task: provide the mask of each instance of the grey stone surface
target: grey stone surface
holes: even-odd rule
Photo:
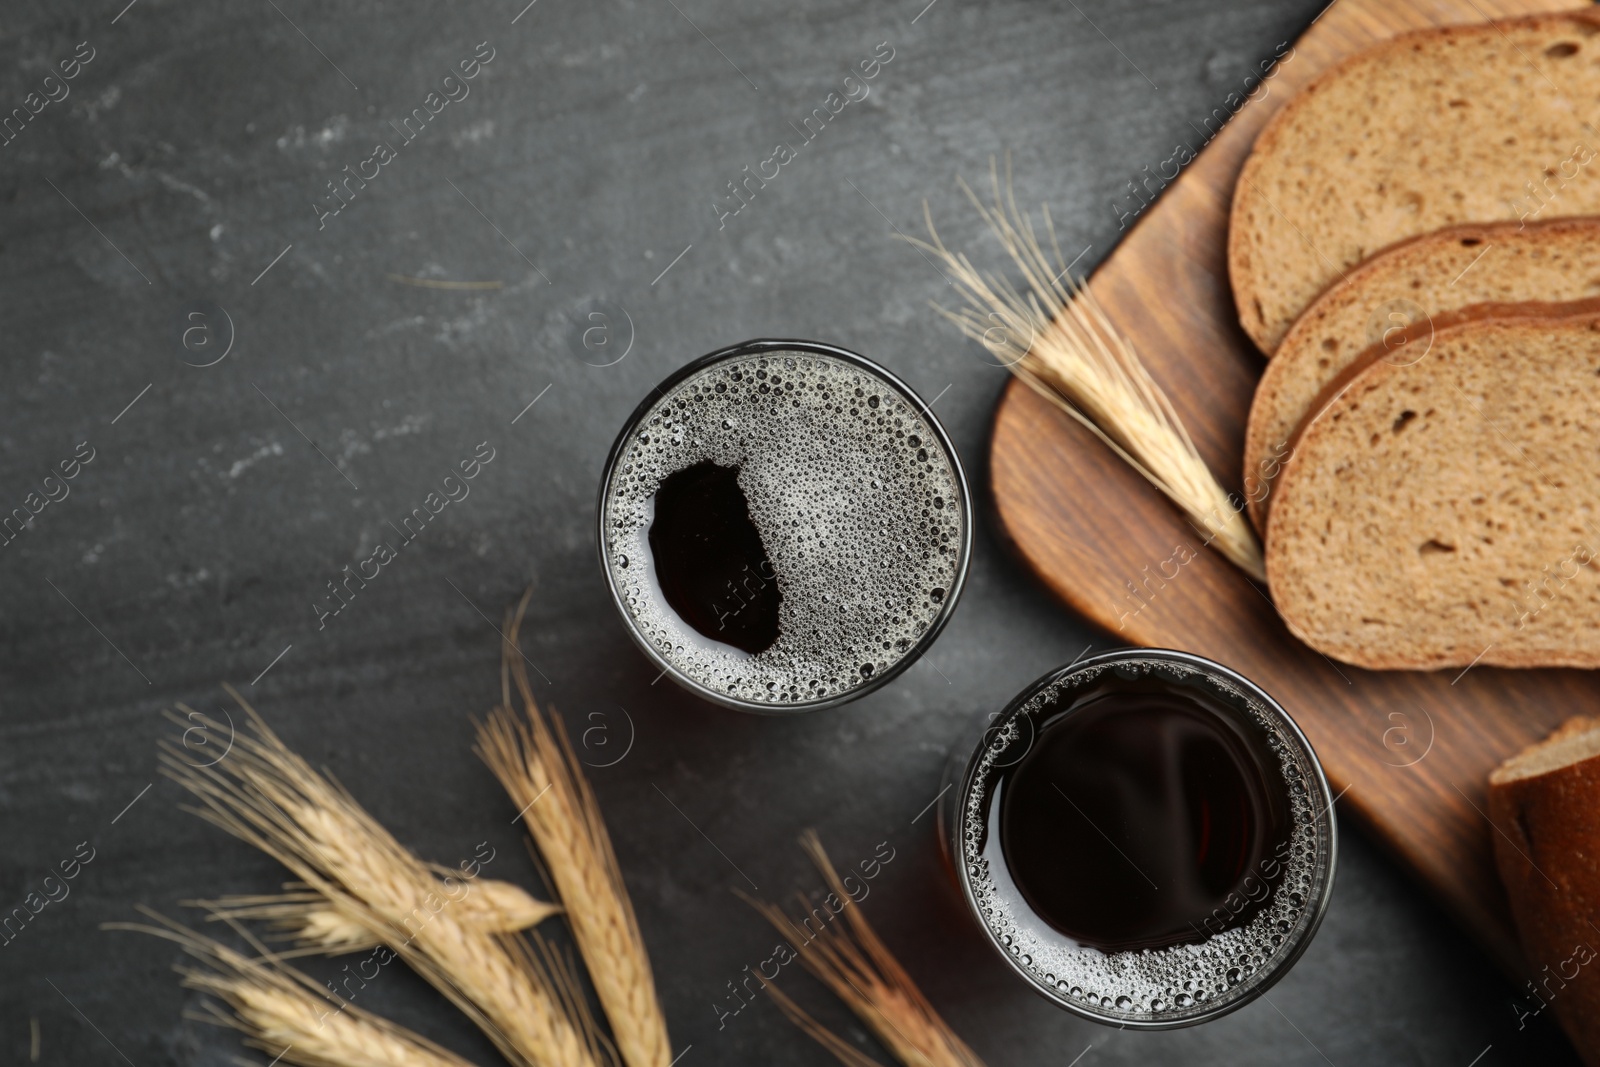
[[[1510,984],[1349,824],[1338,893],[1316,945],[1269,999],[1194,1031],[1138,1036],[1073,1020],[1032,996],[987,954],[944,877],[925,808],[964,725],[1050,667],[1107,641],[1037,590],[984,523],[964,603],[931,654],[887,689],[842,710],[789,720],[749,719],[653,683],[608,602],[591,545],[596,478],[615,429],[654,383],[694,355],[756,335],[839,342],[881,361],[933,399],[983,490],[985,427],[1004,376],[927,308],[948,293],[941,276],[894,234],[918,232],[925,198],[953,244],[993,254],[952,184],[1010,152],[1021,199],[1049,204],[1069,253],[1097,262],[1119,234],[1113,201],[1315,14],[1316,4],[1147,1],[738,4],[727,0],[346,3],[9,0],[0,29],[0,108],[17,107],[84,40],[94,58],[0,153],[0,512],[10,512],[84,441],[94,457],[0,556],[0,906],[14,907],[85,840],[95,853],[71,888],[0,950],[0,1062],[25,1063],[36,1019],[44,1064],[225,1064],[239,1051],[235,1035],[186,1020],[170,945],[98,926],[191,897],[270,890],[283,876],[273,863],[177,809],[182,793],[155,772],[161,710],[180,701],[213,710],[232,681],[305,756],[329,767],[408,845],[449,864],[491,841],[499,876],[533,879],[506,801],[469,751],[469,719],[496,698],[498,641],[488,621],[534,584],[527,653],[549,678],[540,691],[587,740],[594,775],[643,924],[683,1065],[830,1063],[764,1000],[719,1020],[730,983],[769,954],[775,936],[729,892],[747,879],[769,897],[818,885],[793,842],[809,826],[847,863],[887,842],[895,854],[864,907],[940,1008],[991,1064],[1489,1064],[1572,1062],[1547,1015],[1518,1030]],[[496,451],[482,475],[342,611],[318,625],[325,584],[362,558],[481,441]],[[765,159],[883,41],[894,57],[741,213],[718,222],[725,185]],[[491,1049],[421,982],[393,968],[361,999],[487,1064]],[[483,41],[494,57],[408,144],[395,128]],[[327,183],[382,142],[396,152],[336,215],[317,220]],[[822,1018],[873,1047],[821,989],[796,976],[787,987]],[[595,309],[609,315],[612,363],[579,343]]]

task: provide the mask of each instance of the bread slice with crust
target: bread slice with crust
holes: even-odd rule
[[[1600,915],[1600,719],[1576,716],[1548,737],[1501,764],[1489,777],[1488,806],[1496,862],[1527,959],[1530,982],[1522,1011],[1532,1015],[1550,1006],[1589,1066],[1600,1067],[1600,932],[1590,923]]]
[[[1348,58],[1311,82],[1273,117],[1258,138],[1235,187],[1229,235],[1229,270],[1242,327],[1264,352],[1273,353],[1297,316],[1321,293],[1364,258],[1404,238],[1460,223],[1600,214],[1600,141],[1588,126],[1600,93],[1600,11],[1591,9],[1406,33]]]
[[[1469,665],[1600,667],[1600,351],[1600,316],[1590,304],[1583,314],[1482,319],[1466,315],[1435,330],[1426,356],[1406,364],[1385,361],[1382,345],[1369,349],[1334,397],[1305,420],[1295,437],[1293,457],[1279,476],[1266,537],[1266,569],[1273,599],[1290,630],[1324,655],[1372,669],[1432,669]]]
[[[1373,344],[1387,344],[1392,362],[1420,356],[1421,346],[1414,342],[1410,357],[1400,348],[1406,327],[1461,308],[1487,302],[1568,301],[1600,296],[1600,216],[1528,223],[1464,224],[1405,240],[1362,262],[1326,291],[1295,322],[1266,368],[1253,399],[1246,435],[1244,481],[1251,519],[1264,532],[1273,476],[1286,459],[1289,439],[1322,390]]]
[[[1600,717],[1576,716],[1569,719],[1542,741],[1532,745],[1504,761],[1489,775],[1491,789],[1508,785],[1513,782],[1534,779],[1600,756]],[[1600,796],[1593,805],[1596,815],[1600,817]],[[1600,761],[1591,769],[1600,773]],[[1600,845],[1600,832],[1594,840]]]

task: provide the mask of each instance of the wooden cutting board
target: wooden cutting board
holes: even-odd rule
[[[1596,713],[1600,676],[1580,671],[1471,669],[1465,672],[1370,672],[1329,661],[1291,637],[1263,592],[1208,548],[1168,502],[1084,430],[1014,379],[1004,391],[994,417],[990,459],[991,484],[999,523],[1021,556],[1057,595],[1123,643],[1185,650],[1211,657],[1246,674],[1279,700],[1311,738],[1345,813],[1354,814],[1401,858],[1502,963],[1517,974],[1524,966],[1491,857],[1492,827],[1485,813],[1486,776],[1493,766],[1575,713]],[[1342,57],[1405,30],[1574,7],[1570,0],[1337,0],[1285,53],[1266,93],[1245,104],[1136,222],[1092,277],[1093,291],[1174,402],[1203,456],[1229,489],[1239,490],[1243,436],[1250,401],[1265,361],[1237,326],[1226,268],[1226,224],[1235,179],[1258,131],[1293,92]]]

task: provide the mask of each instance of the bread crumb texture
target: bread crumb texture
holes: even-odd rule
[[[1600,214],[1600,177],[1594,136],[1582,122],[1600,95],[1600,12],[1582,11],[1406,34],[1350,58],[1325,73],[1283,107],[1259,137],[1235,190],[1229,249],[1230,270],[1242,326],[1263,351],[1273,353],[1296,318],[1316,297],[1366,257],[1402,239],[1454,224]]]
[[[1328,384],[1336,380],[1370,345],[1388,345],[1394,362],[1407,358],[1400,345],[1412,344],[1412,359],[1426,346],[1404,338],[1409,327],[1470,306],[1488,303],[1561,302],[1600,297],[1600,218],[1578,218],[1529,223],[1466,224],[1415,237],[1361,263],[1319,297],[1289,330],[1263,375],[1252,404],[1246,439],[1244,481],[1253,521],[1264,531],[1272,478],[1281,463],[1293,431]]]
[[[1345,392],[1309,421],[1279,482],[1268,525],[1267,567],[1273,598],[1290,629],[1313,647],[1343,662],[1370,668],[1445,668],[1471,665],[1600,667],[1600,415],[1600,317],[1472,321],[1437,332],[1425,356],[1403,365],[1380,360],[1360,373]]]

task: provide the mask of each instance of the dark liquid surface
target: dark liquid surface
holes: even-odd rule
[[[1260,726],[1197,688],[1149,677],[1129,679],[1110,673],[1066,695],[1067,705],[1043,709],[1034,719],[1036,735],[1024,756],[997,776],[994,795],[1000,804],[999,834],[1005,867],[1028,908],[1053,929],[1076,942],[1108,952],[1157,948],[1196,942],[1248,922],[1270,898],[1283,874],[1282,855],[1294,827],[1287,785]]]
[[[704,461],[666,476],[654,498],[654,516],[648,536],[657,583],[669,607],[688,625],[705,637],[755,654],[770,648],[779,638],[779,609],[782,598],[760,534],[751,517],[746,497],[737,482],[738,469]]]

